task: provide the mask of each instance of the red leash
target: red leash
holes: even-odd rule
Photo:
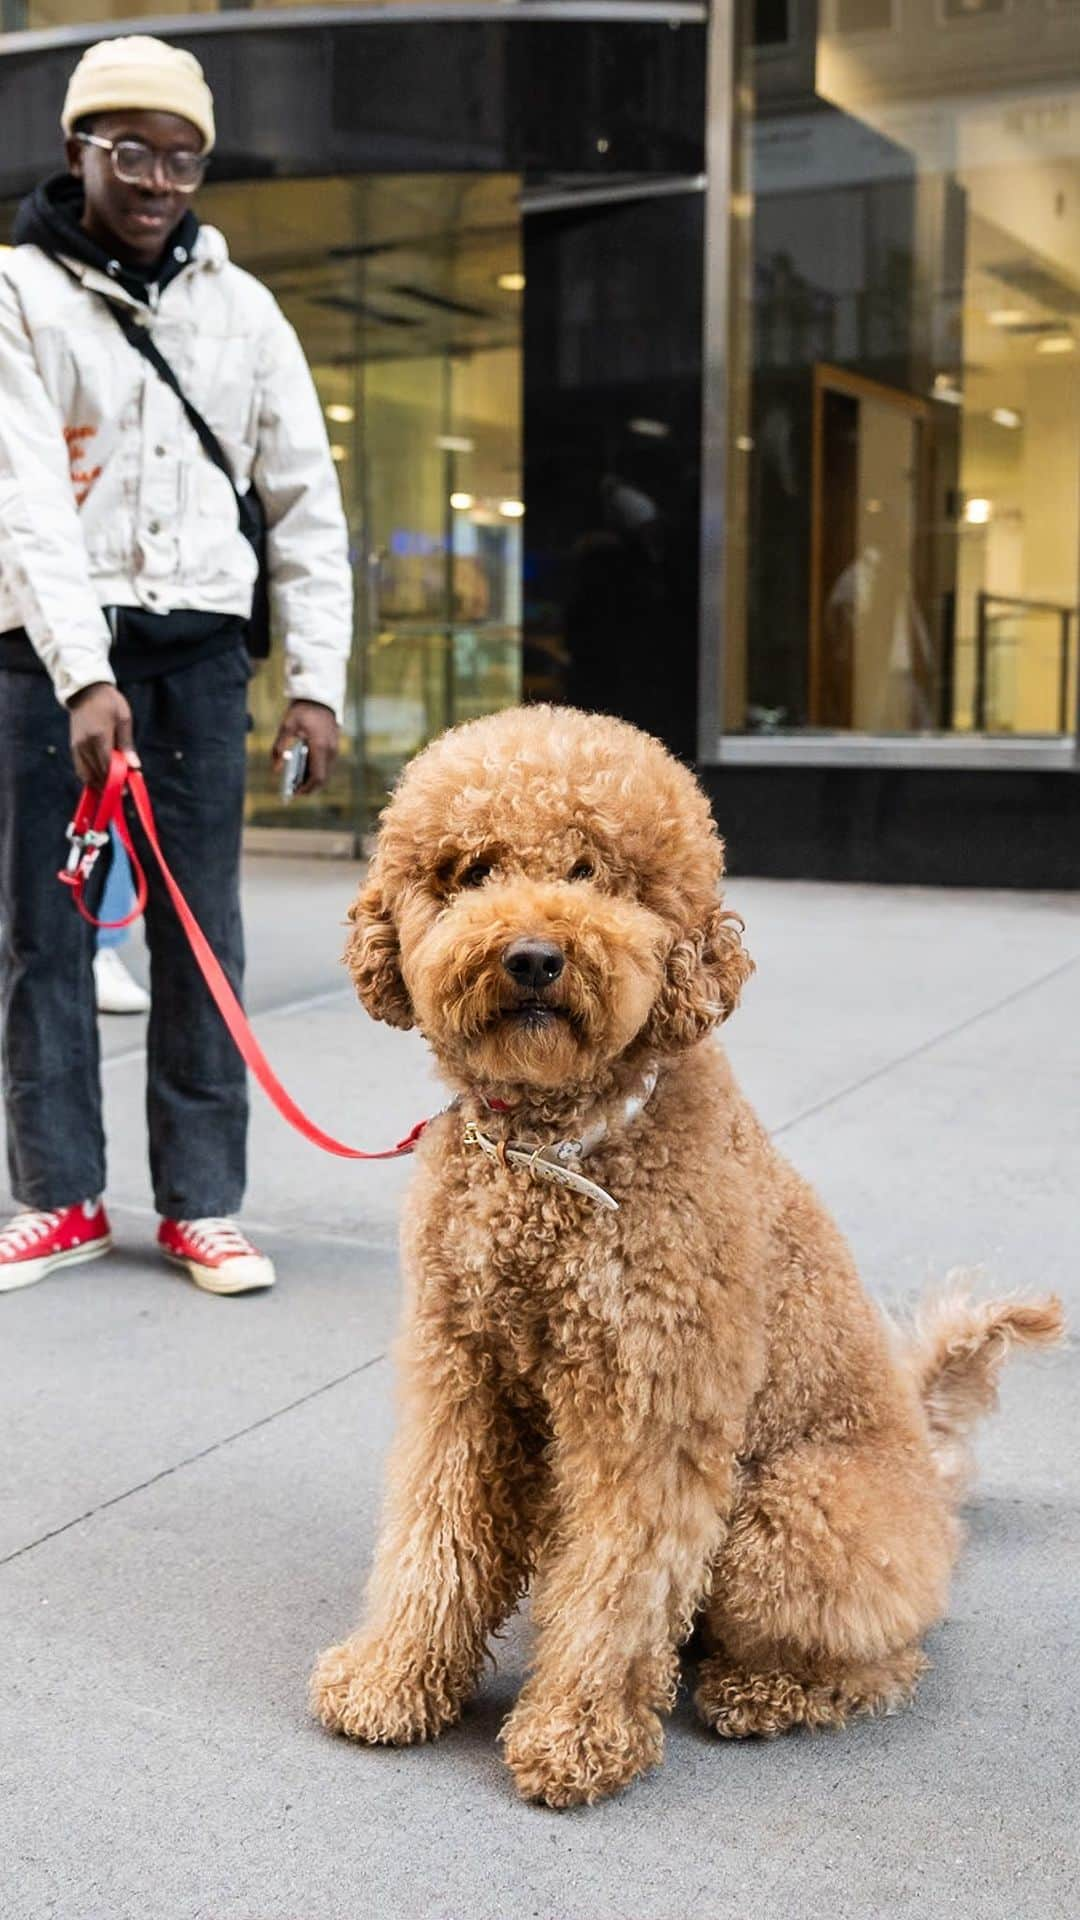
[[[307,1139],[329,1153],[356,1160],[385,1160],[411,1153],[429,1122],[421,1121],[395,1147],[379,1152],[366,1152],[350,1147],[321,1130],[308,1119],[281,1084],[257,1042],[240,1003],[167,864],[159,842],[151,803],[140,766],[114,749],[106,782],[100,793],[87,786],[83,791],[67,834],[72,846],[66,866],[57,877],[70,888],[78,911],[93,927],[126,927],[144,911],[148,892],[146,877],[134,848],[123,807],[124,792],[128,793],[202,975],[234,1041],[250,1070],[283,1117]],[[106,923],[95,918],[84,903],[85,886],[113,825],[131,861],[136,881],[136,905],[124,919]]]

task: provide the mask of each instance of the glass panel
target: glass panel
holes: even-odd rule
[[[725,726],[729,730],[1058,734],[1076,729],[1080,561],[1080,10],[1032,0],[908,0],[828,0],[791,9],[792,32],[785,45],[761,3],[742,7],[741,54],[750,74],[751,192],[736,204],[737,226],[748,239],[753,271],[736,280],[731,431],[733,579],[744,569],[745,593],[728,593]]]
[[[520,354],[517,348],[494,346],[476,351],[376,363],[365,370],[365,461],[368,479],[369,531],[363,715],[367,817],[378,807],[404,761],[442,728],[516,702],[520,696]]]
[[[326,793],[300,806],[280,803],[266,760],[282,707],[280,650],[253,683],[248,817],[253,824],[367,830],[404,760],[447,725],[515,702],[520,696],[521,399],[521,258],[517,176],[430,176],[343,178],[207,187],[199,209],[228,235],[234,258],[271,286],[302,339],[325,410],[349,524],[356,586],[356,630],[342,760]]]

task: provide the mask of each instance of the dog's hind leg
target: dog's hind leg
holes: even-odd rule
[[[795,1726],[839,1726],[855,1714],[893,1709],[909,1698],[926,1663],[918,1648],[923,1634],[943,1613],[957,1536],[952,1511],[924,1446],[911,1434],[878,1434],[829,1443],[804,1443],[747,1473],[717,1562],[703,1624],[715,1652],[701,1667],[695,1702],[703,1719],[721,1735],[775,1734]]]
[[[489,1639],[514,1607],[527,1580],[546,1480],[538,1446],[486,1379],[468,1376],[444,1354],[441,1369],[429,1364],[414,1369],[413,1392],[390,1464],[390,1492],[368,1596],[367,1618],[354,1636],[322,1654],[311,1680],[312,1707],[325,1726],[369,1743],[405,1744],[430,1739],[456,1718],[476,1683]]]

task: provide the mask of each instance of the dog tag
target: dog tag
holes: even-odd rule
[[[501,1161],[523,1169],[535,1177],[546,1179],[580,1193],[608,1210],[619,1210],[619,1203],[601,1187],[573,1168],[562,1163],[555,1157],[561,1142],[545,1148],[527,1148],[518,1143],[496,1144],[472,1121],[468,1121],[463,1132],[466,1145],[478,1145],[488,1158],[497,1163]]]
[[[601,1187],[573,1168],[545,1157],[554,1149],[545,1149],[543,1153],[527,1156],[526,1165],[532,1173],[578,1192],[609,1210],[619,1210],[619,1203]]]

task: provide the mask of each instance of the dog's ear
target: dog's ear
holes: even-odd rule
[[[412,1004],[402,975],[397,931],[387,907],[379,880],[372,876],[361,890],[347,916],[353,927],[346,944],[344,958],[362,1004],[374,1018],[406,1030],[414,1025]]]
[[[672,1052],[690,1047],[731,1014],[738,1002],[743,985],[755,968],[741,941],[743,922],[737,914],[718,905],[707,913],[702,927],[675,940],[668,956],[663,983],[646,1028],[649,1041],[659,1052]]]

